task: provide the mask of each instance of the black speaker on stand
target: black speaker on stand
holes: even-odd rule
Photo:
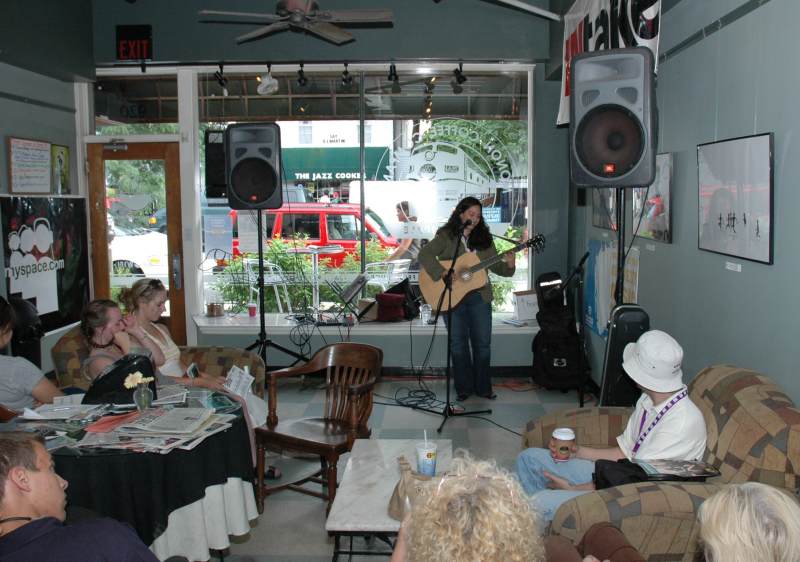
[[[227,185],[225,159],[225,145],[224,140],[225,132],[220,130],[206,130],[204,134],[205,162],[205,191],[207,199],[220,199],[226,197],[227,189]]]
[[[627,405],[639,391],[622,369],[622,349],[649,328],[649,318],[641,307],[623,305],[625,253],[625,188],[650,186],[655,180],[657,143],[657,114],[654,85],[654,59],[652,51],[643,47],[586,53],[576,56],[571,64],[570,123],[569,131],[571,179],[577,186],[616,189],[617,273],[615,292],[616,307],[611,316],[604,363],[601,393],[601,405]]]
[[[276,123],[260,123],[258,124],[236,124],[228,126],[225,132],[227,193],[231,210],[257,210],[258,290],[258,298],[260,325],[259,338],[246,349],[257,349],[260,356],[267,366],[266,351],[267,347],[273,347],[299,360],[309,360],[305,356],[273,342],[267,338],[265,319],[263,246],[264,236],[262,209],[276,209],[282,205],[282,197],[280,163],[280,129]]]

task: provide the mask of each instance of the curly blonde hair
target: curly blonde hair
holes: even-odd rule
[[[748,482],[725,487],[701,504],[698,514],[700,525],[700,538],[705,548],[706,558],[709,562],[794,562],[800,559],[800,505],[797,500],[785,491],[757,482]]]
[[[426,488],[416,502],[407,526],[408,562],[436,561],[441,562],[483,562],[492,561],[515,562],[538,562],[544,560],[544,550],[537,514],[532,510],[518,481],[506,471],[497,467],[494,461],[474,460],[464,452],[459,452],[446,476],[436,485]]]

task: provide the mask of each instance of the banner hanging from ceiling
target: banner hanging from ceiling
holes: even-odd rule
[[[571,62],[574,56],[584,52],[591,52],[611,49],[642,46],[650,49],[653,53],[657,66],[660,30],[661,0],[576,0],[569,12],[564,15],[564,34],[561,99],[556,125],[569,124],[570,116],[569,96],[570,92]]]

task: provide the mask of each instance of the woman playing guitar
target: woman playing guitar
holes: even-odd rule
[[[453,282],[452,325],[445,319],[451,338],[454,380],[458,400],[463,401],[473,394],[490,399],[497,398],[492,389],[490,374],[491,331],[492,325],[491,309],[492,291],[487,275],[485,284],[458,296],[460,300],[456,303],[457,288],[466,281],[472,281],[459,273],[459,257],[466,254],[474,254],[470,262],[490,260],[498,255],[489,230],[482,218],[482,206],[480,201],[473,197],[466,197],[458,203],[445,225],[438,229],[435,237],[419,251],[419,260],[422,270],[421,279],[426,276],[433,280],[446,281],[450,263],[442,264],[441,260],[451,260],[457,255]],[[509,253],[488,268],[496,274],[509,277],[515,273],[514,253]],[[425,296],[426,300],[436,308],[438,304]],[[438,307],[443,310],[450,306],[446,302]]]

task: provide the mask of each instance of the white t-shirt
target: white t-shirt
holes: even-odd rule
[[[662,403],[654,405],[650,397],[644,392],[641,396],[623,434],[617,437],[618,445],[628,459],[657,459],[680,460],[701,460],[705,452],[707,431],[703,415],[687,395],[673,406],[650,432],[635,454],[632,452],[638,437],[643,412],[647,413],[642,431],[646,431],[660,410],[676,395],[686,388],[685,386]]]
[[[28,360],[22,357],[0,356],[0,403],[10,409],[21,412],[24,408],[33,406],[34,402],[32,391],[44,376],[41,370]]]

